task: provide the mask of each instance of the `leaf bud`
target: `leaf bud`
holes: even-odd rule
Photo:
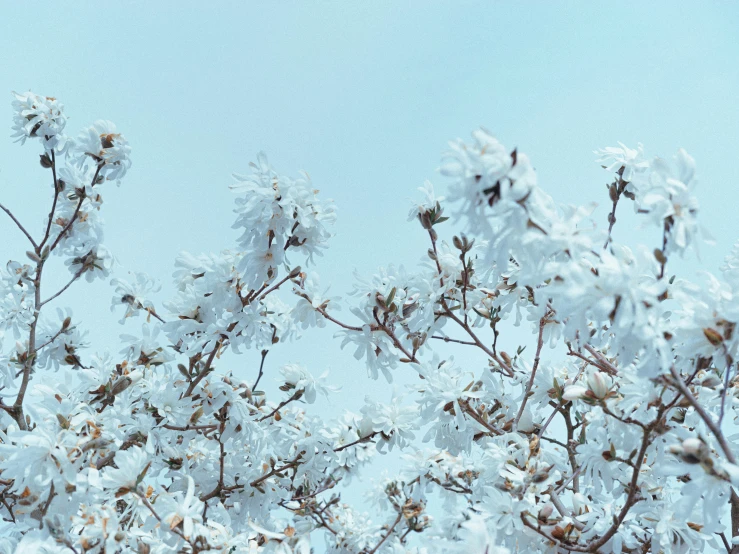
[[[704,328],[703,331],[704,335],[709,342],[714,346],[719,346],[723,342],[723,338],[719,332],[712,328]]]
[[[196,424],[202,416],[204,412],[204,410],[202,406],[201,406],[197,408],[197,409],[191,416],[189,420],[190,425],[191,424]]]
[[[60,414],[56,414],[56,416],[61,428],[66,430],[70,428],[70,424],[69,420],[62,415]]]
[[[52,163],[50,158],[48,154],[44,153],[44,154],[40,155],[40,164],[42,167],[47,169],[52,167]]]
[[[119,394],[125,390],[131,385],[137,383],[142,377],[144,373],[140,370],[136,370],[127,375],[128,376],[123,376],[116,381],[111,388],[111,395],[115,396]]]
[[[617,187],[615,183],[614,183],[610,185],[609,190],[609,196],[611,201],[615,203],[616,202],[617,202],[619,197],[619,193]]]

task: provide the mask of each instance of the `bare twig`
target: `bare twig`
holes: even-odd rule
[[[530,394],[533,386],[536,374],[540,361],[540,356],[543,345],[543,332],[547,321],[546,316],[540,319],[536,352],[530,377],[525,390],[523,398],[514,422],[514,428],[517,426],[523,414]]]
[[[8,214],[10,218],[14,221],[17,226],[25,235],[31,243],[36,251],[38,251],[39,247],[31,236],[28,232],[20,222],[9,209],[4,206],[5,205],[0,204],[0,208]]]
[[[278,411],[291,402],[299,399],[303,394],[303,389],[298,389],[287,399],[283,401],[273,410],[268,414],[264,416],[256,421],[261,422],[270,418],[275,415]]]
[[[53,178],[54,192],[54,197],[48,219],[44,236],[38,248],[39,252],[43,248],[50,235],[50,231],[60,192],[56,171],[55,151],[52,148],[51,155],[51,166]]]
[[[43,306],[56,298],[66,291],[84,272],[84,269],[79,269],[75,274],[69,282],[61,289],[56,293],[47,299],[41,302],[39,308]]]
[[[710,416],[700,404],[685,384],[674,366],[670,369],[673,379],[673,383],[695,410],[715,437],[728,461],[733,464],[736,464],[736,459],[724,435]]]
[[[267,350],[262,350],[261,353],[261,359],[258,376],[251,390],[255,390],[258,385],[263,375],[263,369],[266,356],[267,355],[269,351]]]
[[[360,438],[354,441],[336,448],[335,447],[334,452],[339,452],[353,446],[357,444],[368,442],[378,434],[379,434],[379,431],[375,431],[370,434],[366,436]]]
[[[375,554],[384,543],[388,539],[395,529],[400,522],[403,516],[402,510],[400,510],[395,520],[388,529],[386,533],[375,547],[370,550],[366,551],[366,554]]]

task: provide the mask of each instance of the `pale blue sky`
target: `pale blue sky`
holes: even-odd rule
[[[248,164],[261,149],[284,174],[306,169],[323,196],[335,199],[340,213],[331,250],[317,265],[323,283],[344,295],[354,269],[364,273],[391,262],[412,266],[426,253],[426,239],[417,224],[405,222],[410,200],[426,178],[445,188],[435,169],[448,141],[484,124],[506,144],[530,154],[542,186],[562,202],[600,202],[596,217],[605,222],[607,176],[594,161],[593,149],[622,141],[631,145],[643,142],[648,153],[670,156],[681,146],[697,158],[704,223],[718,240],[715,248],[703,248],[702,263],[690,258],[683,267],[715,270],[739,231],[736,219],[736,161],[739,148],[739,7],[730,2],[641,2],[149,2],[3,3],[0,29],[0,129],[5,125],[8,139],[0,141],[0,198],[30,225],[41,224],[49,206],[34,201],[51,190],[46,172],[38,166],[36,147],[11,143],[11,89],[60,97],[67,107],[71,134],[98,118],[113,120],[132,143],[134,163],[121,188],[106,187],[107,243],[125,270],[143,270],[169,284],[175,252],[217,250],[233,246],[231,172],[248,172]],[[267,363],[301,361],[318,374],[328,365],[345,388],[333,405],[355,407],[365,392],[382,388],[369,382],[361,365],[328,338],[333,330],[323,330],[302,343],[276,350]],[[111,290],[106,283],[76,286],[67,299],[91,329],[91,339],[115,348],[120,314],[109,313]],[[8,220],[0,220],[0,260],[23,258],[20,237]],[[236,363],[253,373],[259,354],[250,352]],[[638,234],[617,226],[616,239]]]

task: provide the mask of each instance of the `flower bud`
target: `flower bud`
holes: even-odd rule
[[[585,397],[587,394],[588,390],[586,387],[579,385],[570,385],[565,387],[562,397],[565,400],[576,400]]]
[[[553,505],[550,503],[546,503],[540,510],[538,515],[538,519],[545,521],[549,519],[553,512]]]
[[[589,375],[587,380],[589,389],[597,399],[602,399],[606,397],[609,392],[612,385],[612,382],[609,376],[601,372],[594,372]]]
[[[617,189],[615,183],[610,185],[609,190],[609,196],[612,202],[617,202],[619,197],[618,189]]]
[[[120,378],[115,382],[111,388],[111,395],[115,396],[119,394],[125,390],[133,384],[139,381],[143,376],[143,372],[140,370],[135,370],[128,375]]]

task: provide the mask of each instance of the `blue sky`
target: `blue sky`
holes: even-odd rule
[[[704,224],[717,239],[717,245],[680,264],[681,268],[715,270],[739,233],[737,222],[736,160],[739,147],[739,40],[739,9],[736,4],[715,2],[270,2],[158,2],[108,3],[5,3],[0,24],[0,113],[9,137],[0,142],[0,199],[32,227],[43,223],[50,186],[33,144],[23,147],[10,141],[11,89],[59,97],[66,104],[71,134],[98,118],[113,120],[132,144],[134,165],[120,188],[110,187],[104,195],[108,245],[120,262],[119,274],[140,269],[169,284],[175,252],[219,250],[233,246],[231,172],[244,173],[258,151],[264,150],[278,170],[291,175],[305,168],[324,197],[334,198],[340,212],[332,247],[316,268],[335,294],[347,293],[354,269],[364,274],[388,262],[412,267],[425,255],[427,240],[417,224],[406,222],[409,205],[426,178],[443,190],[446,183],[434,172],[449,139],[464,137],[481,124],[495,133],[503,143],[527,153],[537,168],[540,184],[562,203],[600,203],[594,218],[605,223],[608,177],[594,162],[594,149],[621,141],[632,146],[641,141],[650,155],[670,156],[682,146],[697,159]],[[275,352],[267,362],[301,361],[318,374],[329,366],[344,390],[326,410],[353,405],[367,392],[389,396],[383,383],[371,383],[349,352],[341,352],[329,329]],[[106,283],[76,285],[66,300],[85,321],[96,344],[116,349],[120,315],[108,312],[112,290]],[[23,259],[20,237],[8,220],[0,220],[0,259]],[[234,370],[251,377],[260,357],[255,351],[235,361]],[[626,222],[616,228],[616,240],[642,236]]]

